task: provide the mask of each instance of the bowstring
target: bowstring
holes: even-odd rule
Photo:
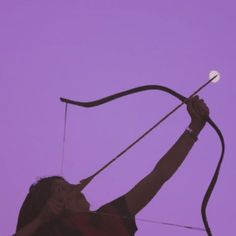
[[[79,212],[82,213],[89,213],[97,215],[106,216],[112,217],[125,219],[127,220],[134,219],[134,217],[136,221],[138,221],[146,223],[150,223],[154,224],[165,225],[175,227],[183,228],[191,230],[200,231],[207,231],[203,228],[194,226],[180,224],[167,222],[163,221],[160,221],[148,219],[143,218],[135,217],[126,216],[113,214],[100,212],[94,211],[89,212],[85,211],[87,212]]]
[[[201,231],[206,231],[206,230],[200,227],[194,227],[192,226],[179,224],[167,222],[161,221],[153,220],[142,218],[135,217],[135,220],[142,222],[157,224],[167,225],[170,226],[184,228],[192,230]],[[103,213],[91,212],[98,215],[101,215],[114,217],[126,219],[132,219],[132,217],[126,216],[121,216],[107,213]]]
[[[63,172],[64,163],[65,157],[65,151],[66,135],[67,119],[68,107],[68,103],[66,103],[65,106],[64,118],[63,133],[62,148],[62,152],[61,165],[60,174],[62,177],[64,173]]]

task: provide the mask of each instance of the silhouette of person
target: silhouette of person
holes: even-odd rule
[[[80,184],[76,185],[70,184],[63,178],[59,176],[54,176],[40,179],[37,183],[32,185],[19,213],[18,222],[15,236],[112,236],[133,236],[137,230],[135,222],[135,215],[145,207],[159,191],[165,182],[170,179],[183,162],[194,144],[197,140],[198,135],[206,124],[206,118],[209,114],[209,110],[203,99],[200,99],[197,95],[187,100],[187,110],[190,116],[191,121],[188,127],[182,134],[175,143],[157,163],[152,171],[133,187],[132,189],[122,196],[104,205],[94,212],[89,210],[90,205],[83,194],[80,190]]]

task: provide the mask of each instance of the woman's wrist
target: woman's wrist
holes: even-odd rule
[[[204,127],[206,122],[205,121],[193,120],[192,120],[189,126],[189,127],[196,136],[199,134]]]
[[[34,235],[37,230],[41,227],[43,223],[38,216],[37,218],[36,218],[31,222],[25,226],[24,226],[18,230],[14,236],[30,236]]]

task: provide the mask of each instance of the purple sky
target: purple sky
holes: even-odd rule
[[[207,210],[209,223],[215,236],[235,235],[236,194],[235,183],[235,117],[235,77],[233,70],[236,60],[235,1],[224,0],[174,1],[135,0],[65,1],[60,0],[18,1],[0,0],[0,105],[1,109],[0,126],[1,160],[0,178],[1,188],[0,235],[10,235],[14,232],[19,209],[30,185],[36,178],[60,173],[62,146],[64,106],[58,99],[62,96],[77,100],[88,101],[134,87],[147,84],[158,84],[167,86],[187,96],[207,81],[209,70],[216,69],[221,72],[222,79],[219,83],[210,85],[200,93],[210,107],[212,118],[223,132],[226,144],[226,153],[220,176]],[[69,106],[64,175],[68,181],[75,182],[92,174],[179,103],[176,99],[161,92],[146,92],[121,99],[106,105],[89,109]],[[212,176],[221,151],[217,135],[210,127],[206,126],[184,164],[147,207],[137,217],[141,218],[203,227],[200,212],[201,201]],[[100,175],[86,188],[85,193],[92,205],[93,209],[123,194],[150,171],[161,157],[176,140],[190,122],[186,108],[182,108],[124,156]],[[139,229],[136,236],[177,235],[185,236],[206,235],[202,232],[136,221]]]

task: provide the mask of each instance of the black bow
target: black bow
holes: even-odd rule
[[[151,128],[147,131],[113,159],[93,175],[81,181],[83,188],[90,183],[92,179],[112,163],[116,160],[127,151],[143,138],[155,128],[164,120],[186,102],[189,99],[171,89],[163,86],[157,85],[145,85],[117,93],[113,95],[105,97],[104,98],[89,102],[83,102],[75,101],[64,98],[59,99],[67,104],[71,104],[80,106],[85,107],[91,107],[98,106],[116,99],[132,94],[149,90],[160,90],[170,94],[179,99],[182,103],[178,106],[162,119]],[[222,149],[220,158],[213,176],[205,194],[202,202],[201,209],[202,219],[208,236],[212,236],[211,230],[209,226],[206,211],[207,206],[212,193],[215,187],[219,174],[224,155],[225,148],[224,139],[222,134],[220,130],[209,116],[206,120],[210,126],[215,130],[219,137],[221,142]],[[190,97],[194,95],[204,87],[211,81],[212,81],[216,76],[210,80],[199,89],[190,96]]]

